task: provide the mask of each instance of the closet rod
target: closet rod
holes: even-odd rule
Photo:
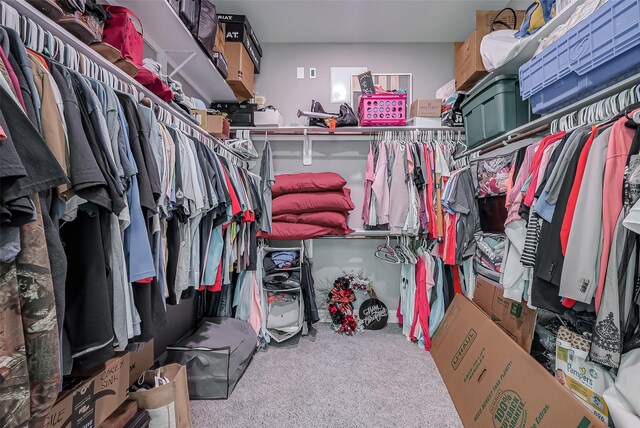
[[[501,147],[503,142],[509,141],[516,136],[536,129],[544,125],[550,125],[554,120],[575,112],[585,107],[595,104],[600,101],[611,96],[616,95],[640,83],[640,73],[638,73],[599,91],[566,107],[560,109],[507,132],[486,142],[464,152],[457,156],[456,159],[491,148]]]
[[[312,239],[379,239],[389,237],[395,237],[406,236],[398,233],[392,233],[388,231],[380,230],[359,230],[347,235],[341,236],[330,236],[332,235],[318,237]]]
[[[326,128],[302,126],[300,127],[266,127],[262,128],[258,127],[251,128],[243,127],[231,127],[231,131],[249,130],[251,134],[260,135],[264,135],[265,132],[270,135],[287,136],[301,136],[305,135],[305,130],[307,136],[330,136],[334,135],[339,136],[347,136],[370,135],[385,131],[401,132],[416,131],[433,131],[454,132],[464,134],[464,128],[460,127],[424,127],[406,126],[372,127],[345,127],[332,130]]]
[[[551,124],[547,124],[534,129],[523,133],[516,136],[508,139],[501,143],[498,143],[492,146],[479,151],[479,155],[485,154],[497,149],[505,146],[525,139],[536,135],[549,129]]]
[[[189,115],[161,99],[131,77],[67,31],[24,0],[3,0],[0,7],[10,7],[23,17],[29,19],[36,25],[53,36],[58,38],[65,45],[70,47],[90,61],[106,70],[121,83],[129,88],[133,88],[139,93],[150,99],[154,105],[168,113],[174,118],[189,129],[191,136],[211,142],[231,155],[244,165],[247,163],[232,152],[219,140],[209,135],[205,130],[195,123]],[[19,29],[14,29],[20,33]]]

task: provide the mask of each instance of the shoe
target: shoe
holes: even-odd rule
[[[124,59],[120,59],[115,62],[116,66],[122,70],[127,74],[132,77],[135,77],[138,73],[139,72],[139,68],[132,62],[128,60]]]
[[[62,8],[53,0],[28,0],[29,5],[30,4],[40,11],[52,20],[56,21],[63,17],[65,14]]]
[[[76,11],[72,14],[67,14],[58,20],[58,24],[85,44],[90,44],[97,41],[96,37],[84,20],[81,12]]]
[[[106,59],[112,63],[116,63],[120,58],[120,51],[116,48],[109,44],[104,42],[97,42],[90,45],[91,48],[97,52]]]

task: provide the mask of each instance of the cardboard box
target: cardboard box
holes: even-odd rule
[[[491,25],[500,11],[491,10],[485,11],[479,9],[476,13],[476,27],[473,33],[462,43],[454,43],[454,75],[456,82],[456,90],[461,91],[468,91],[484,77],[488,74],[484,66],[480,52],[480,45],[483,37],[491,32]],[[513,16],[510,12],[506,11],[500,15],[500,20],[514,26]],[[525,11],[521,10],[516,11],[517,22],[515,25],[516,29],[522,24],[525,15]],[[505,29],[504,26],[498,25],[495,30]]]
[[[435,117],[440,118],[442,111],[442,99],[417,99],[411,104],[410,113],[410,117]]]
[[[223,57],[225,54],[225,32],[223,27],[220,23],[216,32],[214,47],[213,51],[220,53]]]
[[[152,339],[145,343],[132,343],[127,346],[127,350],[130,354],[129,369],[129,386],[136,382],[143,373],[154,365],[154,340]]]
[[[537,317],[537,312],[527,306],[525,302],[517,302],[503,297],[503,288],[497,283],[483,277],[479,276],[476,279],[476,288],[474,294],[473,301],[501,328],[519,345],[527,352],[530,352],[535,330],[535,326]]]
[[[483,36],[491,32],[491,26],[495,19],[501,11],[497,10],[476,10],[476,24],[475,29]],[[499,20],[508,24],[512,28],[519,29],[525,17],[525,10],[515,10],[516,14],[517,22],[514,21],[512,12],[506,11],[500,14]],[[496,25],[495,30],[503,30],[507,28],[502,25]]]
[[[601,421],[608,424],[609,416],[609,410],[602,395],[604,391],[613,385],[614,381],[610,373],[604,370],[602,366],[587,361],[591,343],[589,339],[571,331],[565,327],[560,327],[557,335],[556,346],[556,378],[559,383],[572,392],[579,401]]]
[[[191,111],[197,117],[201,127],[210,134],[218,138],[228,139],[230,135],[230,125],[229,121],[220,115],[209,114],[209,111],[195,109]]]
[[[254,88],[254,66],[244,45],[238,42],[227,42],[225,46],[226,57],[228,69],[228,73],[227,82],[232,89],[238,101],[242,102],[253,98]]]
[[[461,91],[469,91],[479,81],[488,74],[483,64],[480,52],[480,43],[483,36],[478,30],[475,30],[464,43],[454,43],[454,75],[456,82],[456,90]]]
[[[70,390],[64,391],[59,395],[58,400],[51,410],[45,422],[44,428],[75,428],[96,427],[109,417],[126,399],[129,385],[129,353],[126,352],[107,361],[103,367],[86,380],[82,380]]]
[[[126,400],[123,404],[116,409],[114,413],[101,424],[100,423],[99,428],[123,428],[127,427],[130,420],[135,417],[135,416],[138,411],[138,405],[136,401],[130,400]]]
[[[262,53],[262,48],[256,35],[246,15],[236,14],[218,14],[219,21],[223,23],[226,41],[231,42],[240,42],[244,44],[254,64],[254,70],[256,74],[260,73]]]
[[[262,56],[262,48],[259,42],[258,38],[251,25],[247,16],[239,14],[218,14],[219,21],[225,23],[238,24],[242,27],[246,28],[246,32],[251,35],[250,36],[256,49],[259,56]],[[240,28],[236,25],[233,25],[228,28],[233,28],[235,29]]]
[[[267,111],[254,112],[254,125],[257,127],[261,126],[264,127],[284,127],[284,119],[282,115],[276,110],[265,110]]]
[[[564,388],[536,361],[516,344],[473,303],[461,295],[456,295],[432,341],[431,352],[465,428],[507,427],[530,428],[605,428],[603,424]]]

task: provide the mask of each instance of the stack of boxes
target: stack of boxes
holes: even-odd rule
[[[491,27],[496,17],[500,14],[500,21],[507,23],[513,28],[522,23],[526,12],[521,10],[516,12],[517,24],[513,19],[513,15],[508,13],[499,14],[502,11],[482,11],[480,10],[476,12],[476,26],[474,32],[469,36],[465,42],[454,43],[454,54],[456,90],[461,91],[468,91],[488,73],[484,66],[480,52],[480,45],[483,38],[491,32]]]
[[[64,388],[59,394],[56,402],[45,419],[44,428],[73,428],[98,427],[126,400],[129,388],[145,371],[154,365],[154,341],[131,346],[131,350],[120,352],[100,366],[86,373],[74,372],[65,379]]]
[[[234,14],[224,14],[222,13],[218,15],[219,20],[223,27],[225,36],[225,44],[224,48],[228,71],[227,82],[232,89],[239,102],[243,102],[253,98],[254,94],[254,76],[260,72],[260,68],[262,55],[262,49],[256,35],[251,26],[247,16]]]

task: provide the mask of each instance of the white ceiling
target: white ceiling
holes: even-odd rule
[[[261,43],[369,43],[449,42],[464,41],[474,28],[475,22],[475,10],[498,10],[508,6],[525,8],[532,0],[356,0],[212,0],[216,5],[218,13],[234,13],[248,15],[251,23]]]

